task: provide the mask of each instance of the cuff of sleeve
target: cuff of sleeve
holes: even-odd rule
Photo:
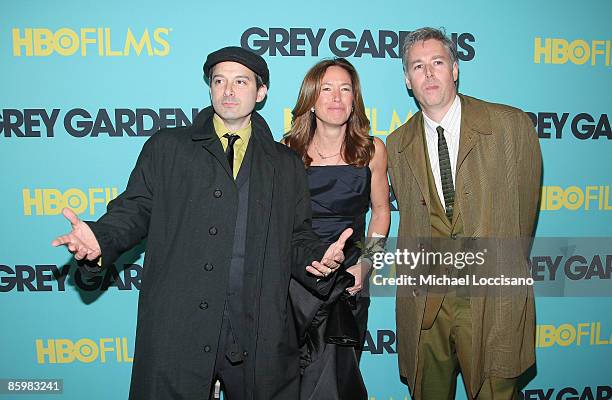
[[[120,254],[114,250],[116,246],[113,245],[113,237],[104,230],[100,223],[91,221],[83,221],[89,226],[97,240],[101,251],[101,255],[97,262],[90,263],[86,268],[92,271],[99,267],[99,271],[114,263]]]

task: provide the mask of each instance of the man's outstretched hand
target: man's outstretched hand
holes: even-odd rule
[[[64,216],[71,224],[72,229],[70,233],[58,237],[52,241],[52,245],[56,247],[64,244],[70,252],[74,254],[75,259],[80,260],[85,259],[92,261],[98,258],[101,254],[100,247],[95,236],[87,224],[80,220],[76,214],[69,208],[65,208],[61,211]]]
[[[318,277],[326,277],[338,268],[344,260],[344,255],[343,250],[346,242],[353,232],[352,228],[348,228],[343,231],[338,240],[330,245],[324,255],[322,261],[314,261],[311,265],[306,267],[306,270],[310,273]]]

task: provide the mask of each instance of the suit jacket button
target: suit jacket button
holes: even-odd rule
[[[218,234],[216,233],[218,232],[216,227],[214,226],[213,226],[209,228],[209,234],[214,236],[214,235]]]
[[[204,269],[207,271],[211,271],[215,268],[214,267],[212,264],[208,263],[207,263],[204,265]]]
[[[244,357],[247,357],[248,355],[248,351],[244,350],[246,351],[242,351],[244,352],[242,353]]]
[[[199,309],[206,310],[208,307],[208,303],[206,302],[201,302],[199,306],[201,308]]]
[[[425,199],[421,199],[421,205],[425,206],[426,204],[426,203]]]
[[[418,289],[413,289],[412,293],[414,297],[418,297],[420,294],[420,290]]]
[[[204,352],[208,353],[209,352],[211,351],[211,346],[207,345],[205,345],[204,348]]]
[[[454,233],[450,235],[451,239],[456,240],[458,236],[456,235],[458,234]]]
[[[220,198],[222,195],[222,191],[220,189],[216,189],[213,194],[215,198]]]
[[[419,243],[418,246],[418,250],[420,251],[424,251],[425,249],[425,245],[423,243]]]

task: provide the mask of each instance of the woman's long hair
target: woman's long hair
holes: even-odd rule
[[[321,83],[327,69],[332,66],[338,66],[347,71],[351,78],[353,93],[352,111],[347,122],[345,137],[341,148],[342,158],[349,165],[364,166],[368,165],[374,153],[374,142],[369,138],[370,123],[366,115],[361,90],[358,74],[352,64],[344,58],[336,58],[321,61],[314,65],[307,73],[302,83],[296,104],[292,112],[292,128],[284,137],[284,143],[297,152],[301,157],[304,163],[308,167],[312,161],[307,151],[315,133],[316,125],[316,116],[311,110],[315,105],[321,90]]]

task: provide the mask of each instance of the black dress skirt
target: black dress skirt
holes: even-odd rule
[[[359,368],[359,361],[366,331],[370,299],[366,288],[355,296],[349,296],[345,289],[354,284],[354,278],[345,269],[355,264],[360,256],[365,234],[365,217],[369,208],[371,173],[369,167],[357,167],[349,165],[333,166],[311,166],[307,170],[313,214],[312,227],[323,241],[333,243],[346,228],[351,227],[354,231],[345,248],[345,261],[338,272],[334,274],[335,284],[330,294],[324,298],[317,297],[295,282],[291,282],[290,293],[299,336],[301,340],[301,375],[300,400],[367,400],[367,392]]]

